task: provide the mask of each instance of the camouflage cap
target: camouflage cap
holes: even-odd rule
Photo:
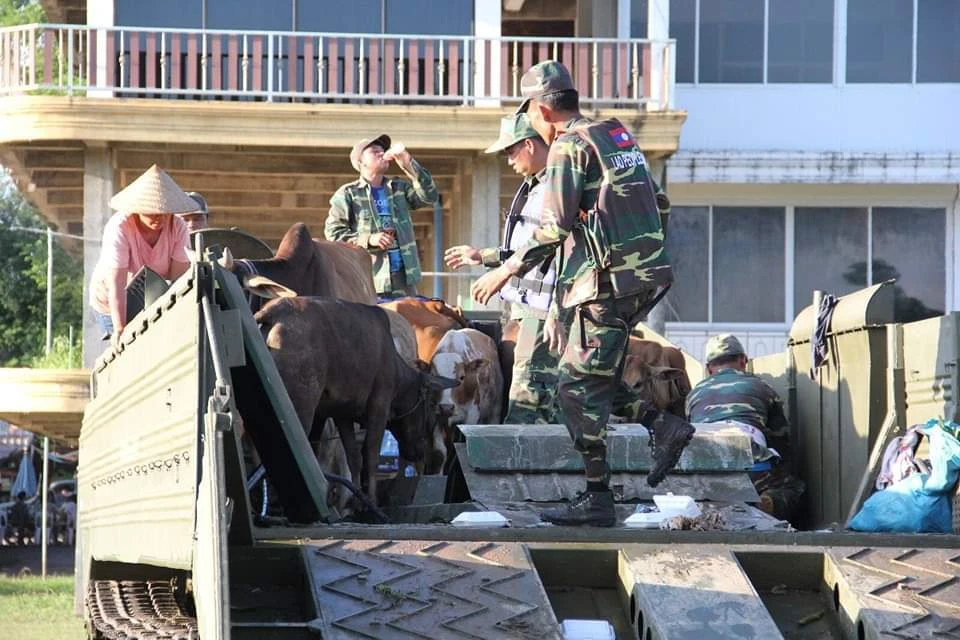
[[[521,141],[530,138],[538,137],[539,135],[531,125],[529,119],[526,114],[520,113],[501,118],[500,133],[498,139],[484,151],[489,154],[500,152]]]
[[[571,76],[565,66],[554,60],[546,60],[535,65],[525,72],[520,81],[521,94],[524,99],[516,113],[526,113],[531,99],[536,99],[541,97],[575,89]]]
[[[708,364],[717,359],[728,356],[742,355],[746,355],[743,347],[739,340],[732,334],[719,334],[711,337],[708,341],[705,348],[705,362]]]
[[[359,172],[360,169],[359,164],[360,157],[363,151],[368,147],[374,144],[381,146],[386,151],[391,145],[391,138],[386,134],[381,134],[377,136],[363,139],[357,142],[352,148],[350,155],[350,160],[354,169]]]

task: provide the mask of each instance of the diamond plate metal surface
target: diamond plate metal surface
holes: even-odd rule
[[[938,549],[865,548],[843,555],[837,566],[857,591],[862,605],[861,619],[882,637],[940,640],[947,638],[960,638],[960,549]]]
[[[337,541],[329,544],[315,543],[317,548],[307,555],[322,623],[323,638],[335,639],[374,638],[384,640],[421,638],[438,640],[470,638],[488,640],[531,638],[561,639],[559,627],[541,582],[524,547],[517,543],[393,541]]]

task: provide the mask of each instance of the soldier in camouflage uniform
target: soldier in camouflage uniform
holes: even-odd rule
[[[540,517],[555,524],[588,524],[611,527],[616,521],[605,442],[606,427],[613,400],[621,384],[627,341],[631,328],[641,320],[673,280],[658,212],[657,189],[649,175],[645,159],[629,132],[616,120],[595,122],[580,115],[578,97],[568,71],[555,60],[537,64],[521,78],[522,105],[519,112],[526,112],[534,128],[550,144],[541,225],[530,241],[500,266],[473,283],[472,297],[483,304],[513,276],[524,273],[561,245],[558,269],[558,290],[545,327],[545,336],[561,353],[558,391],[561,414],[576,448],[583,454],[587,489],[566,506],[544,512]],[[673,466],[694,433],[692,425],[650,407],[641,421],[649,428],[654,463],[646,481],[655,487]]]
[[[556,395],[558,357],[543,340],[543,328],[552,297],[556,274],[554,262],[555,254],[551,254],[522,278],[513,277],[500,292],[500,297],[510,305],[510,321],[519,323],[507,414],[503,422],[510,424],[552,424],[557,422]],[[454,268],[481,264],[489,268],[498,267],[529,240],[539,223],[543,200],[543,182],[548,146],[531,126],[526,114],[516,114],[502,118],[500,135],[497,141],[486,149],[486,153],[504,153],[513,169],[524,177],[507,214],[502,245],[478,250],[472,246],[460,245],[447,249],[444,258],[447,265]]]
[[[353,146],[350,156],[351,163],[360,174],[360,178],[340,187],[330,200],[330,209],[324,229],[327,240],[345,241],[366,249],[372,256],[375,289],[380,296],[390,298],[416,295],[416,286],[422,277],[410,210],[430,206],[437,202],[438,193],[429,172],[413,159],[409,152],[401,147],[391,149],[390,137],[384,134],[373,138],[363,139]],[[407,179],[384,177],[393,159],[405,174]]]
[[[804,482],[790,475],[787,461],[789,454],[789,423],[784,413],[782,400],[767,383],[746,371],[748,359],[739,340],[729,333],[711,337],[707,344],[705,357],[708,376],[695,385],[686,398],[686,410],[691,423],[710,423],[731,422],[753,437],[756,464],[750,475],[761,499],[760,505],[763,510],[779,519],[793,521],[796,517],[805,488]]]

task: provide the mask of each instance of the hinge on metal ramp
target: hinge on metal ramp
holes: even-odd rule
[[[232,392],[230,385],[219,382],[215,384],[212,394],[208,400],[208,409],[207,414],[209,418],[214,420],[214,427],[219,431],[225,432],[231,430],[233,423],[233,417],[229,409]]]

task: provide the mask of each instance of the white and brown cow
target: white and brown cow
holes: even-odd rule
[[[439,473],[443,468],[444,462],[450,452],[452,426],[463,424],[491,424],[500,422],[503,388],[503,377],[500,366],[497,346],[491,338],[479,330],[465,328],[446,332],[438,344],[431,360],[431,371],[434,375],[458,380],[460,384],[441,393],[438,405],[440,413],[439,428],[435,431],[433,449],[427,456],[425,473]]]

